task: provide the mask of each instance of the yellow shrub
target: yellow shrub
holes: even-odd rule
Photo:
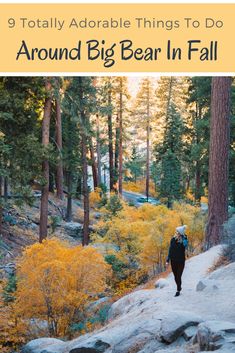
[[[146,188],[146,180],[144,179],[140,179],[142,180],[137,180],[135,184],[135,182],[127,181],[129,182],[123,182],[123,188],[124,190],[138,193],[145,194]],[[149,192],[150,196],[155,197],[157,197],[157,192],[156,192],[154,183],[151,179],[150,181],[149,186]]]
[[[173,209],[169,209],[164,205],[156,206],[147,203],[138,208],[126,206],[117,214],[119,215],[109,220],[102,220],[96,225],[97,234],[103,233],[103,237],[97,237],[97,240],[113,244],[117,246],[118,250],[114,255],[127,265],[129,265],[135,261],[139,262],[142,268],[153,274],[163,270],[166,259],[171,238],[175,233],[176,227],[184,224],[188,224],[187,232],[189,239],[191,251],[202,242],[204,235],[205,218],[198,207],[185,204],[175,204]]]
[[[101,188],[96,188],[95,190],[91,192],[89,196],[90,204],[91,207],[96,208],[101,201],[101,192],[102,192]]]
[[[44,241],[43,244],[35,244],[26,249],[18,267],[18,283],[16,295],[16,304],[15,309],[18,316],[21,320],[27,320],[34,318],[47,321],[48,325],[49,333],[54,336],[63,336],[68,333],[68,329],[75,315],[76,311],[82,312],[86,303],[90,297],[94,297],[105,289],[106,278],[108,275],[109,267],[105,262],[102,256],[92,247],[79,247],[70,248],[64,243],[54,239]]]

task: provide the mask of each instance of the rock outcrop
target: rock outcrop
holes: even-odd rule
[[[220,254],[221,247],[214,247],[207,252],[199,255],[187,261],[183,279],[183,287],[182,294],[175,299],[175,285],[172,274],[155,289],[136,291],[120,299],[110,307],[108,323],[104,327],[92,333],[87,334],[68,342],[46,338],[31,341],[23,349],[22,353],[190,353],[214,351],[221,353],[228,353],[235,352],[235,295],[235,264],[233,263],[219,269],[208,275],[207,271]]]

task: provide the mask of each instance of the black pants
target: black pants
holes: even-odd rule
[[[171,261],[171,265],[175,280],[177,287],[177,291],[181,291],[182,287],[181,289],[182,280],[181,279],[185,264],[185,262],[178,263],[178,262]]]

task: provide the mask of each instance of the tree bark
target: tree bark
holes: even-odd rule
[[[58,96],[56,99],[56,142],[57,148],[59,152],[59,158],[58,163],[56,169],[56,180],[57,198],[61,199],[62,201],[63,197],[63,172],[62,153],[62,128],[61,109],[60,94],[58,91]]]
[[[4,177],[4,199],[6,203],[8,199],[8,178],[6,177]]]
[[[91,134],[89,137],[89,146],[91,159],[93,180],[94,189],[98,187],[98,180],[97,165],[95,157],[94,148]]]
[[[117,112],[116,121],[116,126],[115,143],[115,154],[114,169],[115,167],[114,176],[114,184],[116,184],[118,180],[118,176],[119,156],[119,140],[120,132],[119,119],[119,115]],[[116,190],[117,192],[117,187]]]
[[[120,107],[119,114],[119,157],[118,176],[118,187],[119,195],[122,196],[122,191],[123,165],[123,121],[122,117],[123,109],[123,95],[122,78],[120,78],[120,84],[119,103]]]
[[[150,173],[150,118],[149,93],[149,86],[148,84],[147,91],[147,118],[146,137],[146,147],[147,151],[146,160],[146,196],[148,202],[149,196],[149,191]]]
[[[195,180],[195,202],[200,205],[201,201],[201,168],[200,161],[198,160],[196,161]],[[201,108],[197,101],[196,104],[196,111],[195,124],[197,127],[197,122],[200,118],[201,120]],[[199,139],[197,128],[196,131],[196,144],[199,145],[200,143],[200,137]]]
[[[201,200],[201,173],[200,162],[198,161],[196,161],[196,165],[195,182],[195,200],[196,204],[199,204],[200,206]]]
[[[83,198],[84,214],[83,235],[83,246],[85,246],[89,244],[89,198],[88,179],[88,175],[87,154],[87,149],[86,142],[87,144],[85,133],[84,131],[82,134],[82,160],[83,180]]]
[[[42,164],[42,172],[44,180],[44,185],[42,186],[41,195],[40,217],[39,236],[39,242],[42,242],[47,236],[48,213],[48,208],[49,186],[49,160],[44,160]],[[52,106],[52,101],[50,96],[51,84],[47,79],[46,84],[46,91],[48,95],[45,100],[44,110],[44,114],[42,124],[42,145],[46,148],[49,144],[50,122]]]
[[[0,198],[1,196],[0,203],[0,234],[2,234],[3,216],[3,212],[2,197],[2,184],[3,178],[4,177],[0,176]]]
[[[231,77],[213,77],[212,80],[211,115],[210,128],[210,139],[209,162],[209,189],[208,187],[209,199],[208,220],[206,236],[206,246],[207,248],[220,243],[222,234],[222,227],[228,218],[228,182],[229,160],[230,124],[230,101],[231,81]]]
[[[113,135],[112,118],[112,113],[108,114],[108,136],[109,154],[109,166],[110,184],[110,190],[111,192],[114,188],[114,178],[113,159]],[[111,90],[109,90],[108,95],[108,105],[110,108],[111,104]]]
[[[101,183],[102,178],[101,177],[101,157],[100,140],[100,131],[99,116],[100,115],[96,114],[96,136],[97,154],[97,162],[98,180],[98,185],[102,184]]]
[[[83,95],[82,78],[80,77],[79,76],[78,80],[80,88],[79,91],[80,108],[81,122],[82,126],[81,127],[81,133],[82,155],[82,164],[83,184],[83,188],[82,186],[83,194],[83,203],[84,211],[83,234],[83,246],[85,246],[89,244],[89,195],[88,178],[88,174],[87,151],[87,131],[88,133],[87,125],[88,123],[87,118],[83,109],[83,105],[82,103],[83,99]]]
[[[71,222],[72,220],[72,174],[69,170],[67,177],[68,188],[67,201],[66,220],[67,222]]]

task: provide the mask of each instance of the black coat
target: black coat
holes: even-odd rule
[[[179,263],[184,263],[185,261],[185,250],[187,246],[188,242],[187,237],[185,234],[182,238],[182,241],[179,241],[175,239],[175,237],[172,238],[170,244],[169,251],[167,259],[167,262],[171,261]]]

